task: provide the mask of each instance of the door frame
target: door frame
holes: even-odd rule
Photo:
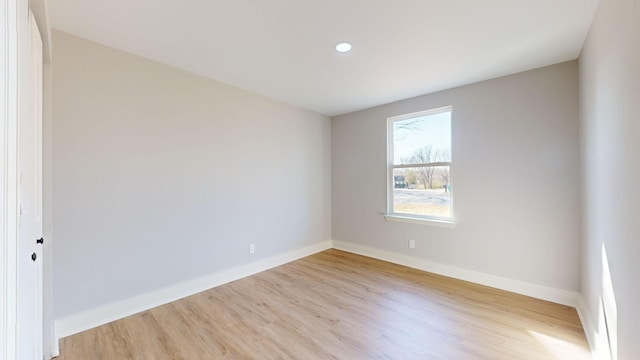
[[[0,337],[0,358],[9,359],[16,357],[17,291],[17,251],[18,229],[18,166],[17,162],[18,134],[18,80],[19,48],[20,44],[19,31],[19,14],[22,14],[24,2],[19,0],[6,0],[3,4],[4,8],[0,17],[0,47],[2,55],[0,59],[0,157],[2,161],[0,168],[0,204],[2,208],[0,219],[0,298],[2,305],[0,311],[0,327],[4,336]]]
[[[16,357],[17,292],[18,196],[18,131],[20,98],[18,84],[18,65],[22,63],[20,56],[31,56],[20,52],[20,48],[30,44],[29,9],[31,9],[39,26],[43,44],[44,65],[43,130],[43,178],[44,188],[43,200],[45,209],[43,213],[44,229],[47,241],[44,247],[43,257],[45,268],[44,289],[44,344],[45,359],[59,355],[58,340],[54,330],[52,315],[52,267],[51,260],[53,240],[52,231],[51,190],[51,139],[52,125],[51,102],[52,77],[51,52],[51,35],[50,24],[47,14],[47,0],[3,0],[0,6],[0,239],[0,359],[12,359]]]

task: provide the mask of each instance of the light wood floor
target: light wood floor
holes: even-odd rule
[[[61,360],[92,359],[403,359],[590,359],[588,348],[576,311],[572,308],[428,273],[336,250],[326,251],[195,295],[61,340]]]

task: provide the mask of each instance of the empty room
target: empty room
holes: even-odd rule
[[[0,47],[2,192],[0,279],[0,359],[490,359],[640,359],[640,218],[640,2],[636,0],[439,1],[149,0],[2,0]]]

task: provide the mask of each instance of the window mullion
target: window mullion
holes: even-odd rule
[[[435,162],[431,163],[426,163],[408,164],[404,164],[392,165],[393,169],[399,168],[397,169],[404,168],[413,168],[426,167],[447,166],[451,166],[451,162]]]

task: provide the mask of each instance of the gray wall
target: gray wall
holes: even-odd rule
[[[616,348],[620,359],[640,359],[640,278],[640,220],[638,215],[640,206],[640,44],[640,3],[636,0],[602,0],[580,60],[581,122],[583,158],[584,199],[582,292],[592,327],[590,336],[596,339],[599,346],[607,337],[603,315],[606,310],[614,353]]]
[[[196,76],[60,32],[54,32],[53,206],[55,243],[54,256],[54,314],[59,318],[160,288],[330,239],[330,121],[327,117]],[[248,243],[256,243],[256,255],[248,255]]]
[[[579,290],[579,212],[578,73],[577,62],[573,61],[423,96],[332,118],[332,228],[333,239],[416,257],[421,259],[570,291]],[[386,209],[386,117],[453,105],[452,128],[454,208],[457,225],[454,229],[386,221],[382,215]],[[416,249],[407,249],[407,239],[416,239]]]

